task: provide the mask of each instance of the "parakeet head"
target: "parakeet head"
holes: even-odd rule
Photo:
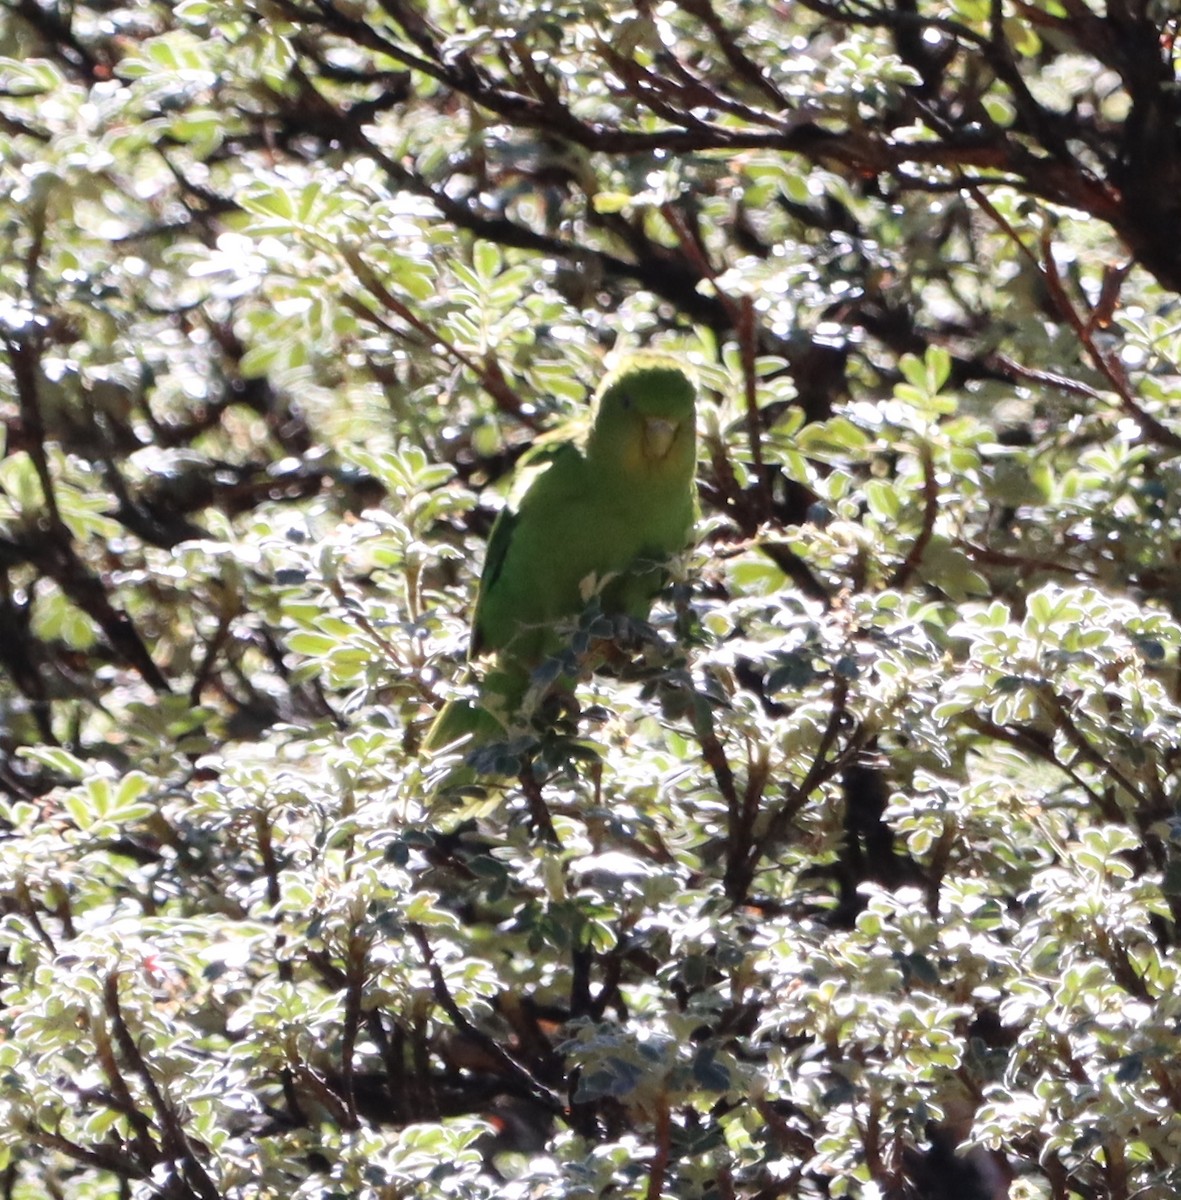
[[[667,480],[669,476],[692,475],[696,459],[694,385],[677,361],[668,355],[645,353],[629,357],[604,379],[595,399],[594,422],[587,449],[602,469],[617,470],[632,478],[638,487],[646,480]]]

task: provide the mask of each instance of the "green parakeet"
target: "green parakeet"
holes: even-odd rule
[[[596,593],[604,610],[644,619],[667,574],[668,560],[688,545],[695,516],[694,483],[696,459],[695,388],[675,359],[649,352],[630,356],[604,379],[594,398],[591,424],[581,438],[538,446],[524,464],[490,536],[473,619],[471,654],[496,651],[498,663],[485,674],[479,707],[456,700],[443,707],[423,746],[434,752],[470,733],[477,742],[490,741],[509,722],[528,687],[530,672],[561,645],[555,624],[581,613]]]

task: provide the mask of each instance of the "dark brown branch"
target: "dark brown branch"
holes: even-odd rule
[[[124,1019],[118,995],[120,973],[113,972],[107,976],[104,988],[105,1008],[113,1026],[120,1051],[139,1078],[151,1104],[162,1133],[162,1145],[169,1158],[178,1164],[189,1183],[203,1200],[221,1200],[220,1193],[193,1150],[184,1129],[173,1108],[160,1089]]]
[[[679,7],[699,19],[710,31],[729,64],[738,77],[760,91],[778,108],[787,108],[789,103],[764,71],[748,57],[738,44],[735,34],[727,28],[708,0],[678,0]]]
[[[505,1075],[519,1084],[527,1094],[555,1115],[562,1115],[566,1109],[559,1097],[537,1079],[520,1063],[513,1058],[491,1037],[469,1020],[456,1003],[447,986],[445,978],[435,959],[430,943],[423,928],[415,923],[408,927],[419,948],[431,979],[433,996],[458,1032],[474,1041],[479,1048],[496,1062]]]

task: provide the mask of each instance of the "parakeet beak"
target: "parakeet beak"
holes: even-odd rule
[[[667,419],[649,417],[644,420],[643,437],[645,455],[649,458],[658,460],[663,458],[669,451],[678,429],[678,423]]]

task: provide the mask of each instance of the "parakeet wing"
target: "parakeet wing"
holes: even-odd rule
[[[503,568],[513,536],[513,532],[520,520],[517,512],[506,507],[497,516],[488,541],[484,566],[482,571],[472,623],[470,643],[470,656],[476,656],[487,648],[481,633],[481,610],[488,591],[495,586]]]
[[[523,505],[531,509],[532,505],[528,498],[545,474],[556,468],[560,475],[571,470],[574,459],[581,458],[580,436],[570,436],[563,440],[547,436],[532,447],[518,465],[508,499],[495,521],[488,541],[472,623],[470,653],[474,656],[490,649],[499,649],[499,643],[490,640],[483,626],[482,617],[488,596],[495,592],[521,524],[521,509]],[[560,497],[553,495],[553,500],[560,503]],[[537,520],[531,516],[526,520]]]

